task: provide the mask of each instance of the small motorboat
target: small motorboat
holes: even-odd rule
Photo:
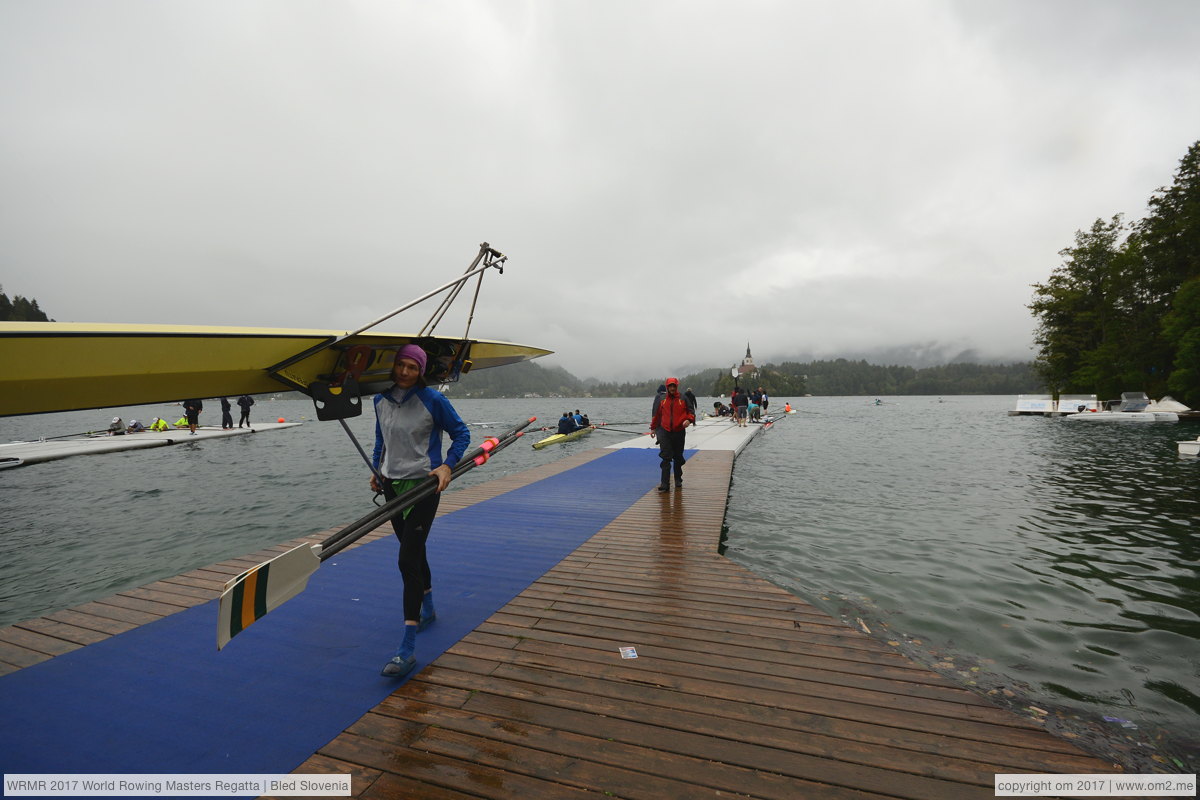
[[[1070,420],[1096,422],[1179,422],[1179,414],[1173,411],[1150,409],[1150,400],[1144,392],[1124,392],[1120,401],[1106,401],[1103,410],[1095,410],[1066,415],[1064,419]]]

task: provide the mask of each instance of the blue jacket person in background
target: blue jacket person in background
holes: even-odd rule
[[[416,634],[436,619],[432,595],[431,571],[426,556],[426,541],[440,501],[440,493],[450,482],[452,468],[464,454],[470,442],[469,430],[445,396],[426,385],[424,378],[428,355],[416,344],[407,344],[397,352],[392,374],[394,386],[374,398],[376,417],[376,437],[372,463],[376,472],[385,479],[381,487],[374,474],[371,479],[372,490],[383,491],[388,501],[433,476],[438,479],[438,491],[394,517],[391,523],[400,542],[398,563],[403,582],[404,636],[395,654],[380,673],[387,677],[402,677],[414,669]],[[442,434],[448,434],[452,441],[443,459]]]

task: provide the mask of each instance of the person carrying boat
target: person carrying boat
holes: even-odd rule
[[[654,433],[660,449],[661,469],[660,492],[669,492],[669,480],[673,469],[676,489],[681,488],[684,458],[685,430],[696,420],[686,400],[679,392],[678,378],[670,377],[665,382],[666,390],[655,409],[651,423],[651,429]]]
[[[435,620],[430,567],[426,556],[426,541],[440,501],[440,494],[450,482],[452,468],[464,454],[470,441],[469,429],[444,395],[426,385],[424,377],[428,357],[424,350],[415,344],[406,344],[397,351],[392,373],[393,386],[375,397],[376,435],[372,464],[377,475],[383,476],[383,486],[374,474],[370,482],[373,490],[380,491],[390,500],[432,476],[438,478],[437,492],[393,517],[391,522],[400,544],[398,564],[403,584],[404,636],[393,657],[384,666],[380,674],[386,677],[403,677],[415,667],[416,634]],[[442,452],[442,434],[450,435],[451,445],[443,458]]]

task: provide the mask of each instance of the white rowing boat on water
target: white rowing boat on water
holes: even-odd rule
[[[138,449],[146,449],[188,443],[295,427],[302,423],[286,422],[267,423],[259,422],[252,428],[224,429],[213,427],[199,427],[194,435],[187,429],[173,429],[166,431],[147,431],[116,436],[101,435],[95,436],[84,435],[35,441],[12,442],[0,444],[0,469],[34,464],[81,455],[91,455]]]

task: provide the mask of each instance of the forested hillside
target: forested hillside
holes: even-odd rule
[[[1116,397],[1123,391],[1144,391],[1156,399],[1168,394],[1189,405],[1200,406],[1200,141],[1193,144],[1181,161],[1171,186],[1157,189],[1149,201],[1150,214],[1143,220],[1127,224],[1119,214],[1109,220],[1097,219],[1088,231],[1076,231],[1074,245],[1059,252],[1064,260],[1044,284],[1037,284],[1030,308],[1037,321],[1036,341],[1039,351],[1035,366],[1045,386],[1054,391]]]
[[[1030,363],[1004,364],[952,364],[923,368],[871,365],[867,361],[835,360],[802,363],[794,362],[762,365],[756,378],[741,381],[741,386],[762,386],[771,396],[794,397],[805,395],[904,395],[1016,394],[1038,392],[1039,380]],[[646,397],[654,394],[662,379],[656,378],[638,382],[616,383],[585,383],[559,367],[543,368],[534,361],[471,373],[449,388],[447,395],[454,397],[519,397],[527,395],[578,397]],[[699,396],[728,395],[734,384],[728,368],[713,368],[697,373],[679,376],[683,388],[690,388]]]
[[[36,299],[30,299],[17,295],[10,299],[0,286],[0,321],[52,321],[39,307]]]

